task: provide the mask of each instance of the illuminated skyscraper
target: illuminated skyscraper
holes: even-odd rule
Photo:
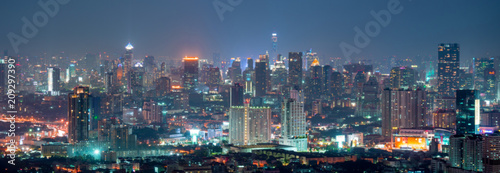
[[[456,127],[456,135],[467,134],[477,134],[479,129],[480,121],[480,103],[479,94],[477,90],[456,90],[456,122],[457,120]]]
[[[47,92],[48,91],[50,95],[58,95],[58,93],[60,90],[60,69],[55,67],[49,67],[48,69],[47,67],[48,81],[47,80],[48,88]]]
[[[238,83],[236,83],[231,87],[230,94],[230,101],[231,105],[229,106],[244,106],[243,89],[244,91],[243,86]]]
[[[171,83],[170,78],[166,77],[162,77],[158,79],[157,80],[155,89],[157,93],[157,96],[160,96],[164,97],[168,95],[167,94],[171,92]]]
[[[392,68],[390,74],[391,88],[394,89],[398,89],[403,88],[407,89],[410,88],[414,88],[416,85],[416,76],[417,74],[415,70],[411,68],[406,66],[401,66],[403,67],[396,67]]]
[[[130,75],[133,66],[132,62],[133,58],[133,53],[132,51],[134,47],[129,43],[128,44],[125,48],[126,48],[126,52],[123,56],[122,62],[123,66],[123,76],[122,80],[124,85],[126,85],[126,91],[130,93],[131,91],[131,86]]]
[[[68,122],[69,120],[68,129],[68,141],[71,143],[76,143],[82,141],[87,141],[89,138],[90,122],[91,114],[91,96],[89,92],[89,87],[78,86],[73,89],[73,93],[68,94]]]
[[[302,87],[302,53],[300,52],[289,52],[289,69],[288,84],[292,86],[295,86],[301,89]]]
[[[193,92],[195,91],[197,86],[198,86],[198,70],[198,57],[185,57],[183,60],[184,66],[182,78],[184,91],[185,90],[189,92]]]
[[[428,122],[424,121],[427,119],[426,96],[426,91],[418,89],[416,90],[405,90],[401,89],[395,90],[385,89],[382,94],[382,128],[383,136],[390,137],[392,138],[392,134],[395,134],[399,129],[404,128],[415,128],[426,127]]]
[[[304,106],[300,99],[302,97],[300,92],[296,90],[290,90],[291,98],[286,99],[282,102],[281,131],[281,137],[278,142],[283,145],[293,146],[297,148],[297,151],[307,151],[307,140],[306,133],[307,129],[306,116],[304,112]]]
[[[243,73],[244,86],[245,90],[245,94],[249,95],[253,97],[255,93],[254,94],[255,88],[255,75],[253,59],[251,58],[247,58],[247,64],[248,66]]]
[[[338,72],[333,72],[331,76],[331,80],[330,84],[331,92],[329,95],[332,97],[330,98],[340,98],[344,93],[344,77],[342,73]]]
[[[458,78],[459,76],[460,54],[459,45],[459,44],[455,43],[451,44],[439,44],[438,49],[438,92],[439,96],[446,97],[455,97],[455,90],[459,89],[458,88],[459,82]]]
[[[305,58],[306,56],[305,61],[306,59],[305,63],[306,63],[304,68],[306,69],[304,70],[309,70],[311,67],[314,61],[318,59],[317,53],[316,52],[312,52],[312,49],[311,49],[305,53]]]
[[[255,63],[255,95],[259,97],[261,96],[265,96],[266,94],[268,85],[267,84],[267,79],[268,79],[266,67],[266,62],[259,59]]]
[[[270,142],[271,138],[271,109],[268,107],[264,107],[250,106],[249,99],[247,99],[244,104],[244,106],[231,106],[229,116],[229,143],[236,145],[254,145],[258,143],[266,143]]]

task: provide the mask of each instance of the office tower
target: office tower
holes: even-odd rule
[[[238,83],[236,83],[231,87],[230,94],[230,101],[231,105],[229,106],[244,106],[243,90],[244,92],[243,86]]]
[[[496,133],[484,136],[482,156],[484,168],[483,172],[490,172],[492,173],[496,171],[496,172],[500,172],[500,135],[497,133]]]
[[[322,98],[329,99],[328,94],[331,93],[331,83],[330,85],[331,79],[332,69],[330,65],[324,65],[323,68],[322,85]]]
[[[250,106],[249,100],[247,99],[244,104],[244,106],[231,106],[229,116],[229,143],[236,145],[254,145],[258,143],[266,143],[270,142],[271,138],[271,110],[269,107],[255,106]]]
[[[58,95],[58,93],[60,90],[60,69],[55,67],[49,67],[48,69],[47,67],[48,81],[47,79],[48,87],[48,91],[50,95]]]
[[[322,66],[320,66],[319,62],[316,58],[312,63],[310,67],[309,72],[310,76],[308,77],[308,81],[307,88],[304,90],[308,91],[307,102],[313,101],[314,100],[319,99],[322,94],[322,89],[323,83],[322,78],[323,80],[323,70]]]
[[[123,65],[123,69],[122,84],[126,85],[126,91],[130,93],[131,88],[130,83],[130,73],[132,69],[133,64],[132,63],[133,57],[133,53],[132,51],[134,47],[129,43],[128,44],[125,48],[126,48],[126,52],[123,56],[123,60],[122,58],[121,63]]]
[[[456,127],[456,112],[455,110],[447,109],[439,109],[433,112],[433,126],[434,128],[438,128],[455,129]]]
[[[137,140],[137,136],[133,134],[132,133],[132,128],[126,125],[112,125],[111,131],[111,135],[112,137],[110,142],[113,149],[115,150],[134,149],[136,146]]]
[[[134,99],[141,99],[146,89],[145,89],[144,85],[145,75],[145,71],[144,67],[141,66],[143,65],[137,65],[133,67],[132,66],[132,70],[130,70],[130,78],[129,76],[130,82],[130,93]]]
[[[300,90],[302,87],[302,53],[300,52],[289,52],[289,69],[288,84],[292,86],[297,86]]]
[[[167,94],[171,92],[171,83],[170,78],[166,77],[161,77],[157,79],[156,85],[155,89],[157,93],[157,97],[158,96],[164,97],[168,95]]]
[[[255,65],[255,95],[258,97],[265,96],[266,94],[268,85],[267,84],[267,77],[266,62],[259,59],[260,60],[256,60]]]
[[[344,91],[344,78],[343,74],[337,71],[331,74],[331,84],[330,82],[331,87],[331,91],[329,95],[333,98],[339,98],[343,95]]]
[[[409,67],[405,66],[401,66],[403,67],[395,67],[391,69],[390,76],[391,88],[394,89],[404,88],[406,89],[411,88],[415,88],[416,86],[416,80],[417,72],[413,69]]]
[[[266,54],[262,55],[259,55],[259,58],[260,62],[265,62],[265,68],[266,76],[265,74],[266,79],[265,83],[266,87],[266,92],[269,91],[271,91],[272,87],[271,86],[271,76],[270,63],[269,54],[266,50]]]
[[[68,122],[69,120],[68,127],[68,141],[71,143],[75,143],[83,141],[87,141],[89,138],[90,123],[91,113],[91,96],[89,92],[89,87],[78,86],[73,89],[73,93],[68,94]]]
[[[477,130],[480,124],[480,103],[479,94],[477,90],[456,90],[456,111],[457,115],[456,120],[457,121],[456,125],[456,129],[457,135],[464,134],[477,134]]]
[[[275,33],[272,33],[272,34],[273,50],[272,48],[273,52],[274,53],[276,54],[277,52],[277,40],[278,42],[277,38],[278,40],[277,33],[273,32]]]
[[[312,52],[312,49],[308,50],[310,51],[306,51],[305,56],[305,63],[307,64],[304,64],[304,70],[306,70],[306,71],[310,69],[313,63],[316,59],[318,59],[317,53],[316,52]]]
[[[255,75],[253,59],[249,58],[247,58],[247,64],[248,66],[243,73],[243,77],[244,83],[245,92],[243,92],[247,95],[249,95],[252,97],[254,96],[255,92],[254,93],[255,87],[254,88],[255,84],[254,82],[255,80]]]
[[[450,137],[450,147],[449,158],[451,167],[458,168],[465,170],[481,172],[483,171],[483,157],[482,159],[483,153],[483,139],[481,135],[467,134],[463,135],[454,135]]]
[[[275,67],[272,71],[271,77],[272,79],[272,87],[276,87],[283,86],[287,84],[287,70],[283,61],[276,61],[275,66]]]
[[[438,94],[443,97],[455,97],[455,92],[458,88],[458,80],[460,60],[460,51],[459,44],[455,43],[450,44],[439,44],[438,49]]]
[[[368,81],[367,82],[363,84],[361,97],[359,103],[356,107],[356,113],[358,116],[362,116],[366,118],[376,118],[380,117],[380,100],[378,94],[379,96],[379,85],[375,76],[370,76]]]
[[[150,100],[149,102],[145,101],[143,106],[142,111],[143,118],[145,122],[149,124],[154,123],[166,123],[166,113],[163,112],[167,110],[166,104],[163,102],[157,102]]]
[[[485,97],[482,97],[485,99],[491,101],[495,100],[497,97],[497,90],[496,73],[494,68],[486,68],[484,72],[484,83],[483,88],[481,93],[484,93]]]
[[[242,83],[242,76],[241,61],[239,57],[232,62],[232,66],[229,68],[228,73],[229,76],[233,84],[238,83]]]
[[[192,92],[196,91],[196,89],[198,85],[198,57],[184,57],[183,60],[184,66],[182,78],[183,87],[185,91]]]
[[[209,70],[207,85],[208,85],[210,91],[217,91],[220,84],[221,84],[222,80],[222,75],[220,69],[217,67],[210,67]]]
[[[299,91],[291,89],[290,92],[291,98],[286,99],[282,101],[281,132],[281,137],[278,142],[282,145],[287,145],[296,147],[298,151],[307,151],[307,140],[306,133],[307,129],[306,116],[305,116],[303,103],[301,103],[300,99],[295,99],[300,97]]]
[[[254,62],[252,58],[248,57],[247,60],[247,69],[254,69]]]
[[[384,89],[382,96],[382,127],[383,135],[387,137],[391,136],[395,133],[402,128],[416,128],[428,126],[427,125],[428,122],[424,121],[427,119],[426,91],[420,89],[414,90],[401,90],[403,89],[396,90]]]
[[[478,92],[484,93],[485,89],[485,82],[486,78],[485,78],[487,73],[485,73],[487,69],[491,69],[494,68],[494,58],[473,58],[473,70],[474,78],[473,82],[469,81],[467,82],[473,83],[474,89],[480,91]]]

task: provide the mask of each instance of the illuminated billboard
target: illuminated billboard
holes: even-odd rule
[[[395,137],[394,142],[394,144],[395,148],[402,149],[425,150],[427,150],[427,145],[426,138],[422,137]]]

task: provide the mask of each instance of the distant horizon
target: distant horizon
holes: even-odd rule
[[[177,59],[187,56],[197,56],[204,59],[211,59],[213,53],[220,53],[222,58],[241,57],[250,57],[255,58],[267,51],[272,51],[272,33],[277,33],[277,53],[286,54],[290,52],[312,50],[318,53],[321,62],[332,57],[346,58],[339,45],[343,42],[354,46],[353,40],[357,33],[353,28],[357,27],[364,31],[366,26],[377,19],[370,13],[381,13],[388,8],[388,3],[399,2],[399,13],[392,14],[389,22],[370,38],[370,42],[357,53],[352,54],[351,58],[354,62],[361,59],[370,60],[391,57],[401,58],[406,57],[437,57],[437,45],[441,43],[459,43],[461,47],[461,59],[470,59],[474,57],[493,57],[500,56],[500,25],[496,20],[500,16],[500,12],[495,7],[500,6],[500,1],[483,1],[479,3],[467,3],[468,1],[439,2],[401,1],[365,1],[363,6],[355,2],[318,0],[311,2],[278,0],[270,2],[258,1],[244,1],[232,7],[232,11],[227,10],[222,13],[223,20],[219,19],[219,14],[212,1],[182,2],[162,2],[153,6],[146,2],[130,1],[70,1],[66,4],[59,5],[58,11],[48,18],[45,25],[37,27],[38,31],[25,43],[20,43],[16,54],[7,36],[10,32],[22,36],[23,17],[32,22],[32,17],[44,10],[36,1],[8,1],[9,5],[3,6],[1,20],[8,24],[0,29],[0,36],[4,37],[0,43],[0,51],[8,50],[10,56],[39,56],[45,53],[50,56],[64,52],[69,57],[83,56],[87,53],[109,52],[120,55],[129,41],[135,48],[134,54],[141,58],[147,55]]]

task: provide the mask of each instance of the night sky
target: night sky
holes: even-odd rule
[[[374,20],[369,11],[386,10],[389,0],[338,1],[330,0],[244,0],[231,11],[224,12],[224,20],[220,21],[212,0],[142,1],[118,0],[101,1],[93,0],[72,0],[67,4],[61,5],[58,13],[48,21],[28,43],[19,45],[19,55],[33,56],[42,54],[53,55],[63,51],[69,56],[81,56],[88,52],[94,53],[103,51],[123,53],[125,45],[130,42],[134,45],[136,57],[142,57],[146,55],[163,56],[178,58],[186,56],[198,56],[202,58],[211,58],[213,52],[220,52],[223,57],[255,57],[272,49],[271,33],[278,32],[278,52],[284,54],[290,51],[304,51],[312,48],[323,58],[344,56],[339,46],[342,41],[352,45],[355,34],[353,28],[357,26],[363,29],[368,22]],[[402,13],[392,15],[391,22],[380,30],[380,34],[373,38],[368,46],[362,49],[360,54],[353,54],[353,58],[372,59],[393,56],[398,58],[420,56],[437,56],[437,45],[441,43],[456,42],[461,45],[461,58],[500,56],[500,1],[473,1],[457,0],[435,1],[401,0]],[[0,50],[9,50],[9,55],[16,55],[6,35],[11,32],[21,35],[22,17],[26,17],[31,21],[34,14],[43,9],[34,1],[11,1],[4,1],[0,9],[0,20],[2,24],[0,28]],[[219,0],[226,5],[228,0]]]

